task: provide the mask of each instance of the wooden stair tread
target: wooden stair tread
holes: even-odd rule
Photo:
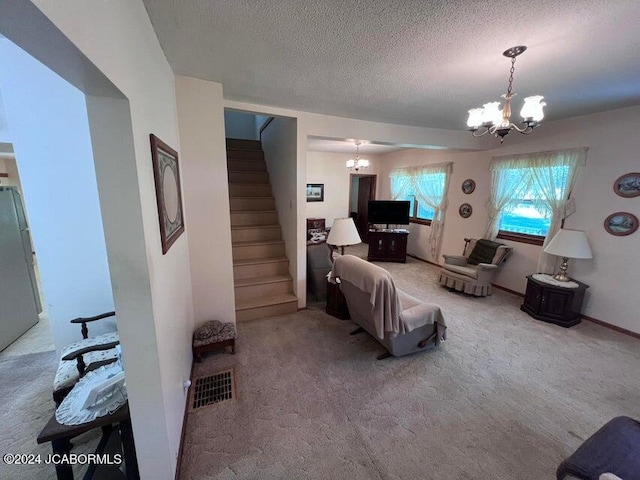
[[[292,281],[292,277],[289,275],[273,275],[271,276],[265,276],[253,277],[241,279],[237,279],[233,282],[235,287],[241,287],[266,284],[282,282]]]
[[[296,296],[291,293],[287,294],[282,294],[271,296],[260,297],[244,300],[236,300],[236,311],[258,308],[274,305],[297,302],[298,300]]]
[[[277,211],[272,209],[270,210],[243,210],[239,212],[233,212],[236,213],[257,213],[261,214],[268,213],[277,213]]]
[[[243,259],[233,260],[233,265],[235,266],[250,265],[268,263],[275,263],[279,262],[288,261],[287,256],[278,256],[276,257],[267,257],[256,259]]]
[[[257,240],[253,241],[244,241],[232,242],[232,247],[254,246],[261,245],[267,245],[282,244],[285,242],[282,240]]]
[[[280,224],[266,224],[264,225],[257,225],[237,226],[231,226],[231,230],[253,229],[276,228],[280,228]]]

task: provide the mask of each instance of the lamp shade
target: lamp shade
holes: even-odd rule
[[[569,258],[588,259],[592,258],[592,252],[586,234],[582,231],[574,230],[561,229],[556,234],[548,245],[544,249],[545,252],[550,254]]]
[[[339,218],[334,220],[333,224],[326,242],[330,245],[337,246],[346,246],[361,243],[361,240],[352,218]]]

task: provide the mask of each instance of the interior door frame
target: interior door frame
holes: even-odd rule
[[[355,177],[359,179],[362,178],[371,178],[371,187],[369,195],[369,200],[375,200],[377,192],[377,174],[355,174],[351,173],[349,179],[348,215],[351,219],[351,204],[352,186],[353,178]],[[353,219],[364,243],[368,243],[367,233],[367,229],[363,232],[360,231],[360,227],[358,227],[357,217]]]
[[[361,178],[364,177],[371,177],[372,181],[373,187],[370,194],[370,200],[375,200],[377,191],[377,174],[357,174],[351,173],[349,179],[349,185],[348,208],[348,214],[350,217],[351,211],[351,203],[352,187],[352,183],[353,177]]]

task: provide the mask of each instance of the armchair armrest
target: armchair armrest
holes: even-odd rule
[[[86,372],[87,367],[84,361],[83,356],[84,354],[95,351],[101,351],[108,350],[113,348],[121,342],[117,341],[81,348],[69,353],[61,358],[62,361],[77,360],[77,369],[81,378]]]
[[[462,266],[465,266],[467,263],[467,257],[460,255],[443,255],[446,264]]]
[[[70,320],[70,323],[75,324],[81,323],[82,325],[81,329],[82,335],[84,339],[88,338],[88,329],[86,323],[96,321],[108,317],[115,316],[115,311],[110,311],[112,312],[108,312],[92,317],[81,317]]]
[[[498,266],[494,264],[480,263],[477,266],[478,270],[493,271],[498,269]]]

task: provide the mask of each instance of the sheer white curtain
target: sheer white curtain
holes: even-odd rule
[[[522,159],[504,158],[492,158],[490,165],[490,170],[492,173],[492,182],[491,195],[487,205],[488,209],[488,222],[484,237],[491,240],[495,240],[499,231],[500,220],[502,213],[509,204],[515,200],[524,196],[530,187],[531,183],[531,176],[529,171],[526,167],[528,162]]]
[[[556,260],[555,256],[547,254],[543,250],[559,230],[564,219],[575,212],[575,203],[569,196],[575,185],[579,172],[586,162],[587,148],[551,152],[545,152],[532,155],[531,159],[532,173],[532,187],[542,204],[551,216],[551,223],[540,254],[537,268],[537,272],[548,273],[553,272]]]
[[[577,149],[563,150],[499,157],[495,157],[491,160],[492,184],[491,198],[489,202],[489,219],[484,238],[495,239],[498,234],[501,214],[519,200],[526,198],[535,201],[535,207],[543,214],[551,219],[550,226],[542,248],[547,245],[560,228],[563,220],[575,211],[575,203],[569,197],[577,179],[580,169],[586,163],[587,147]],[[537,272],[552,273],[556,258],[541,251]]]
[[[392,200],[396,200],[406,198],[412,189],[413,187],[413,179],[411,173],[406,169],[400,168],[391,170],[389,177],[390,179],[390,187]]]
[[[419,205],[435,210],[428,239],[429,253],[432,261],[436,261],[439,253],[443,235],[446,209],[448,204],[447,197],[450,176],[452,171],[452,162],[394,169],[390,172],[391,194],[393,200],[406,198],[410,192],[414,192]]]
[[[446,209],[448,205],[447,197],[449,185],[449,180],[452,169],[452,163],[429,165],[416,168],[414,173],[416,198],[419,205],[426,205],[433,209],[435,213],[431,222],[431,228],[428,239],[429,251],[432,261],[436,262],[439,254],[444,229]]]

